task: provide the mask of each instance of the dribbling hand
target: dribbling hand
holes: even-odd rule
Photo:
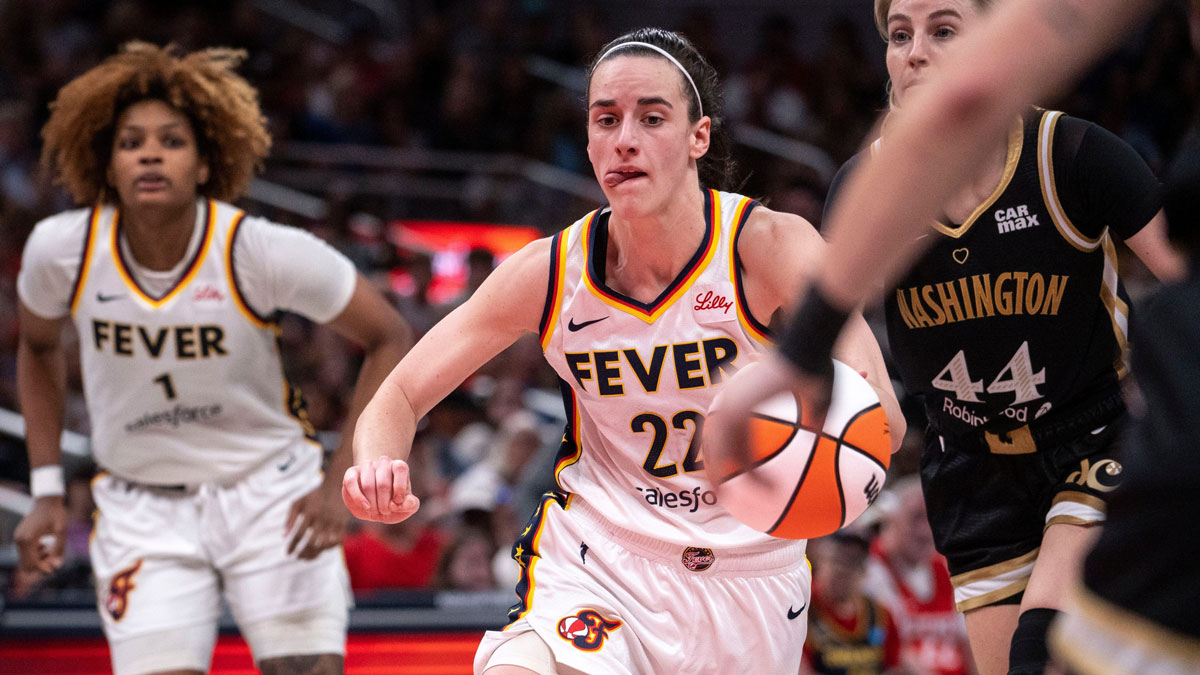
[[[773,352],[762,359],[762,376],[752,380],[732,379],[723,384],[718,400],[705,419],[703,434],[703,450],[706,464],[721,467],[727,464],[742,471],[748,471],[752,464],[750,449],[749,420],[753,411],[759,404],[784,391],[791,390],[805,405],[806,417],[819,428],[823,426],[832,396],[832,378],[804,373]]]
[[[352,466],[345,473],[342,484],[342,498],[351,514],[359,519],[391,524],[407,519],[419,509],[420,501],[411,491],[410,472],[406,462],[381,456],[366,464]]]

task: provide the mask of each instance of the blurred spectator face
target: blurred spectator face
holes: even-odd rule
[[[934,553],[933,536],[928,522],[922,492],[919,485],[914,484],[897,495],[897,505],[893,513],[889,515],[884,525],[885,547],[890,555],[897,556],[910,565],[914,565],[926,560]]]
[[[814,585],[819,587],[823,596],[834,602],[859,595],[866,571],[866,565],[868,554],[868,544],[862,539],[834,535],[821,539],[813,557]]]
[[[457,590],[492,590],[495,585],[491,570],[492,546],[486,537],[479,535],[467,536],[458,543],[449,554],[451,558],[448,562],[447,573],[450,588]]]
[[[928,77],[930,66],[936,65],[947,49],[967,26],[974,22],[980,13],[973,0],[894,0],[887,12],[886,33],[887,42],[886,65],[892,84],[894,99],[897,104],[903,103],[905,93]]]

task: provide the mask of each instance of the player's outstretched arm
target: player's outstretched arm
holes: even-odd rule
[[[311,559],[327,548],[339,545],[344,537],[348,516],[341,499],[343,474],[353,463],[351,446],[355,422],[372,394],[413,344],[411,327],[376,289],[359,273],[350,299],[340,313],[327,323],[329,327],[361,348],[364,355],[339,445],[330,458],[322,483],[317,489],[294,502],[285,526],[289,534],[288,553],[297,551],[301,559]]]
[[[26,442],[30,465],[34,472],[34,507],[18,525],[14,533],[21,571],[48,573],[61,566],[65,542],[66,513],[64,504],[60,440],[62,431],[66,381],[66,361],[60,338],[65,319],[44,319],[33,313],[21,302],[18,344],[18,393],[26,428]],[[52,480],[43,481],[38,478],[47,474]],[[54,537],[52,544],[46,535]]]
[[[342,485],[343,500],[356,518],[395,523],[410,516],[419,508],[419,500],[412,494],[406,462],[418,420],[477,369],[524,334],[537,331],[547,293],[551,239],[541,239],[526,246],[499,266],[473,296],[433,327],[388,375],[359,416],[353,439],[354,465],[345,472]]]

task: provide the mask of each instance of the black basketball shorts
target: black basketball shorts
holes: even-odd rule
[[[1117,445],[1128,417],[1121,409],[1107,423],[1049,442],[1038,442],[1023,454],[999,454],[977,439],[953,439],[928,430],[920,470],[929,519],[938,551],[947,558],[959,611],[995,604],[1018,603],[1029,580],[1045,530],[1053,524],[1064,523],[1087,526],[1104,521],[1106,495],[1120,483],[1122,467],[1117,459]]]

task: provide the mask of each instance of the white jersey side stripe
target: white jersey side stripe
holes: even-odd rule
[[[1090,239],[1082,234],[1070,220],[1058,197],[1053,167],[1053,138],[1057,123],[1063,113],[1056,111],[1049,111],[1043,115],[1039,128],[1038,141],[1038,169],[1043,198],[1054,224],[1062,236],[1074,247],[1085,252],[1095,251],[1100,245],[1101,239]]]

